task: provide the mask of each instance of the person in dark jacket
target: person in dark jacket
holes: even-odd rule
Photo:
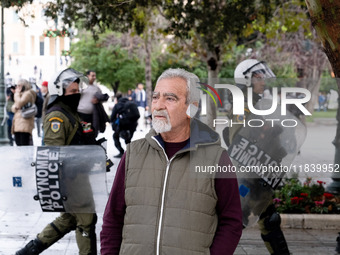
[[[97,92],[94,96],[98,101],[100,103],[94,104],[93,117],[93,125],[95,136],[96,138],[99,132],[104,133],[106,129],[106,123],[110,121],[108,116],[104,108],[102,103],[107,101],[109,97],[107,93],[104,94],[100,92]]]
[[[128,120],[123,123],[122,122],[122,115],[123,115],[126,103],[131,102],[129,103],[134,103],[133,101],[128,98],[124,97],[122,97],[122,94],[118,92],[115,96],[117,102],[112,111],[111,118],[112,128],[114,132],[113,137],[114,143],[119,152],[120,153],[113,157],[117,158],[121,158],[122,157],[124,153],[124,149],[122,147],[119,139],[122,138],[125,140],[125,144],[129,144],[130,143],[134,133],[138,124],[138,122],[133,120]]]
[[[145,111],[149,110],[148,109],[147,102],[147,95],[145,90],[144,89],[144,84],[140,83],[138,83],[136,88],[135,93],[134,99],[138,107],[139,112],[141,117],[138,122],[138,130],[142,131],[146,128],[145,125],[144,119]]]
[[[10,84],[7,84],[6,93],[6,109],[8,118],[7,121],[7,131],[10,144],[12,146],[14,145],[14,141],[11,130],[12,128],[12,123],[14,115],[14,114],[11,109],[12,105],[13,107],[14,101],[15,85],[11,84],[13,83],[8,83]]]

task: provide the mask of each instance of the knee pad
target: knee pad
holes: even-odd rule
[[[275,229],[280,228],[281,220],[280,214],[276,212],[274,212],[274,213],[268,216],[264,219],[264,226],[266,230],[271,231]]]

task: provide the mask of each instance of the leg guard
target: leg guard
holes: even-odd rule
[[[264,226],[266,230],[271,231],[272,231],[278,228],[280,229],[281,219],[279,213],[275,212],[273,214],[269,216],[264,219]]]
[[[47,248],[39,239],[35,239],[33,240],[32,240],[23,248],[15,253],[15,255],[37,255],[39,254]]]
[[[338,253],[340,253],[340,232],[338,232],[339,235],[336,239],[337,243],[335,252],[336,251]]]
[[[267,248],[271,254],[272,255],[288,255],[290,254],[288,248],[285,238],[282,231],[278,228],[270,232],[266,235],[261,234],[261,236]]]
[[[48,247],[49,247],[55,243],[59,240],[64,237],[64,235],[68,233],[76,228],[76,223],[75,219],[71,214],[67,213],[61,213],[59,217],[57,217],[54,221],[47,225],[46,226],[37,236],[37,237],[42,243]]]
[[[261,214],[260,219],[258,223],[260,227],[261,232],[261,236],[264,242],[266,247],[271,255],[288,255],[290,254],[287,243],[285,239],[284,235],[280,227],[281,219],[280,215],[276,211],[274,206],[270,205],[265,212]]]
[[[86,217],[89,221],[91,218],[91,222],[90,224],[86,226],[82,225],[83,226],[77,226],[76,233],[76,239],[79,250],[79,254],[82,255],[96,255],[97,253],[97,246],[95,229],[95,225],[97,221],[97,215],[95,214],[83,214],[82,218],[85,219]]]

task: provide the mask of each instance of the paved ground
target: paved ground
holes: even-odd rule
[[[13,255],[17,249],[25,245],[29,240],[33,239],[38,232],[48,223],[54,219],[58,214],[40,213],[24,214],[26,213],[0,213],[0,255]],[[336,243],[336,239],[339,230],[317,230],[287,229],[283,229],[284,233],[288,243],[291,252],[295,255],[316,255],[337,254],[335,251]],[[264,246],[257,228],[253,227],[244,230],[241,240],[237,249],[234,255],[264,255],[268,254]],[[78,254],[74,233],[72,232],[66,236],[43,253],[47,255],[73,255]],[[102,222],[100,213],[97,228],[97,235],[99,234]],[[98,247],[100,247],[99,239],[98,241]]]
[[[29,214],[21,213],[1,213],[0,218],[0,255],[13,255],[17,249],[24,246],[29,240],[33,239],[38,232],[47,224],[53,220],[59,214],[39,213],[33,213]],[[338,254],[335,252],[336,242],[336,238],[339,230],[315,230],[311,229],[307,230],[299,229],[283,229],[284,233],[288,243],[291,253],[295,255],[315,255]],[[258,229],[255,227],[244,230],[239,246],[234,254],[239,255],[264,255],[268,254],[263,244]],[[47,255],[73,255],[78,254],[74,233],[72,232],[66,236],[43,253]],[[102,220],[101,214],[98,214],[99,221],[97,225],[97,236],[101,229]],[[99,239],[98,241],[98,247],[100,247]]]
[[[13,255],[16,250],[24,246],[29,240],[34,239],[36,235],[43,227],[54,219],[59,214],[53,213],[44,213],[38,212],[34,213],[16,212],[4,212],[0,210],[0,255]],[[336,238],[340,229],[325,230],[311,229],[283,229],[290,249],[293,255],[331,254],[335,254]],[[301,149],[301,154],[294,160],[298,163],[315,162],[333,162],[334,152],[334,148],[330,143],[334,137],[335,133],[335,124],[328,125],[318,124],[308,126],[307,140]],[[264,255],[268,254],[263,244],[258,230],[255,226],[244,230],[240,243],[235,254],[251,254]],[[77,254],[77,248],[73,231],[43,253],[47,255]],[[113,145],[111,128],[108,125],[108,131],[104,134],[108,141],[108,153],[111,159],[118,152]],[[114,178],[115,170],[107,174],[107,186],[109,191]],[[98,214],[97,235],[98,239],[102,223],[102,214]],[[134,138],[136,139],[144,136],[145,132],[137,131]],[[322,177],[331,182],[329,173],[322,176],[319,175],[315,178]],[[35,145],[39,145],[40,141],[35,133],[34,138]],[[115,160],[115,168],[118,164],[118,160]],[[0,160],[4,160],[0,154]],[[100,247],[99,239],[98,241],[98,247]]]
[[[337,230],[313,230],[291,229],[284,229],[283,231],[287,241],[290,251],[294,255],[326,255],[337,254],[335,251],[336,244]],[[242,237],[238,247],[234,255],[265,255],[269,253],[264,246],[258,231],[256,228],[250,228],[243,231]]]

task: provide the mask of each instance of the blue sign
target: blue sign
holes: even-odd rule
[[[240,184],[239,191],[239,192],[242,197],[245,197],[249,192],[250,191],[249,188],[242,184],[241,186]]]
[[[13,177],[13,187],[22,187],[22,177]]]

